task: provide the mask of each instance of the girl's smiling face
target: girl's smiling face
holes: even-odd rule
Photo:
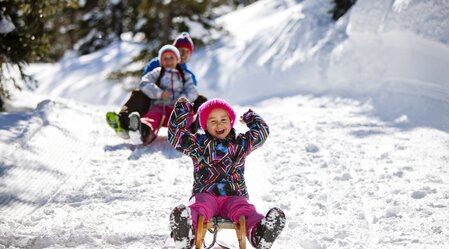
[[[231,126],[231,122],[228,114],[225,110],[216,108],[218,109],[216,109],[212,110],[209,115],[207,120],[206,127],[207,132],[214,137],[219,139],[223,139],[227,137],[230,132],[232,128]]]
[[[166,68],[176,68],[177,62],[178,64],[177,58],[175,54],[171,52],[165,52],[162,54],[161,61],[161,65]]]

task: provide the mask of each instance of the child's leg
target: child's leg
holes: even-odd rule
[[[249,233],[253,227],[259,223],[264,217],[263,215],[257,212],[255,206],[249,203],[247,198],[243,196],[233,196],[226,199],[226,200],[223,204],[221,209],[220,216],[227,218],[234,222],[238,222],[241,215],[245,216],[246,220],[246,229],[248,238]]]
[[[142,91],[138,90],[133,90],[135,91],[132,91],[131,95],[127,101],[122,107],[118,115],[120,120],[121,127],[122,127],[127,130],[129,125],[128,116],[133,112],[138,112],[142,116],[147,112],[151,104],[151,99],[146,96]]]
[[[161,126],[168,127],[168,121],[170,118],[170,116],[174,108],[174,106],[165,106],[163,112],[163,120],[161,120],[162,124]]]
[[[157,105],[156,106],[152,106],[148,112],[141,118],[141,122],[146,125],[149,126],[151,131],[149,132],[153,133],[154,136],[156,132],[156,131],[159,127],[162,118],[163,110],[163,106]]]
[[[204,221],[208,221],[211,218],[218,215],[219,206],[218,205],[217,201],[217,197],[211,194],[203,193],[199,193],[194,196],[191,201],[192,203],[189,207],[191,212],[192,222],[194,227],[194,231],[198,230],[197,229],[197,224],[199,214],[204,216]]]

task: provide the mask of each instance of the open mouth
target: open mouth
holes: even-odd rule
[[[225,130],[224,129],[222,130],[216,130],[216,134],[219,135],[220,135],[224,134]]]

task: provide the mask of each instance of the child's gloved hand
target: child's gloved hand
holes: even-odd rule
[[[175,109],[179,111],[177,112],[183,113],[187,113],[185,112],[192,113],[193,113],[193,107],[191,102],[189,102],[189,100],[184,97],[180,97],[175,105]]]
[[[241,122],[246,123],[252,118],[254,111],[252,109],[248,109],[248,111],[244,113],[241,117]]]
[[[248,110],[248,111],[243,114],[240,118],[240,122],[243,124],[252,125],[252,124],[254,120],[254,111],[251,109]]]

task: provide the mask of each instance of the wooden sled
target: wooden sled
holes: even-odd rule
[[[207,222],[204,221],[204,216],[200,215],[198,219],[195,244],[195,249],[201,249],[207,231],[213,233],[213,240],[209,247],[204,246],[204,248],[212,248],[216,242],[217,233],[219,229],[235,229],[236,233],[239,244],[239,249],[246,249],[246,221],[244,216],[241,216],[238,224],[234,224],[232,221],[225,219],[221,217],[215,217],[211,219]]]

